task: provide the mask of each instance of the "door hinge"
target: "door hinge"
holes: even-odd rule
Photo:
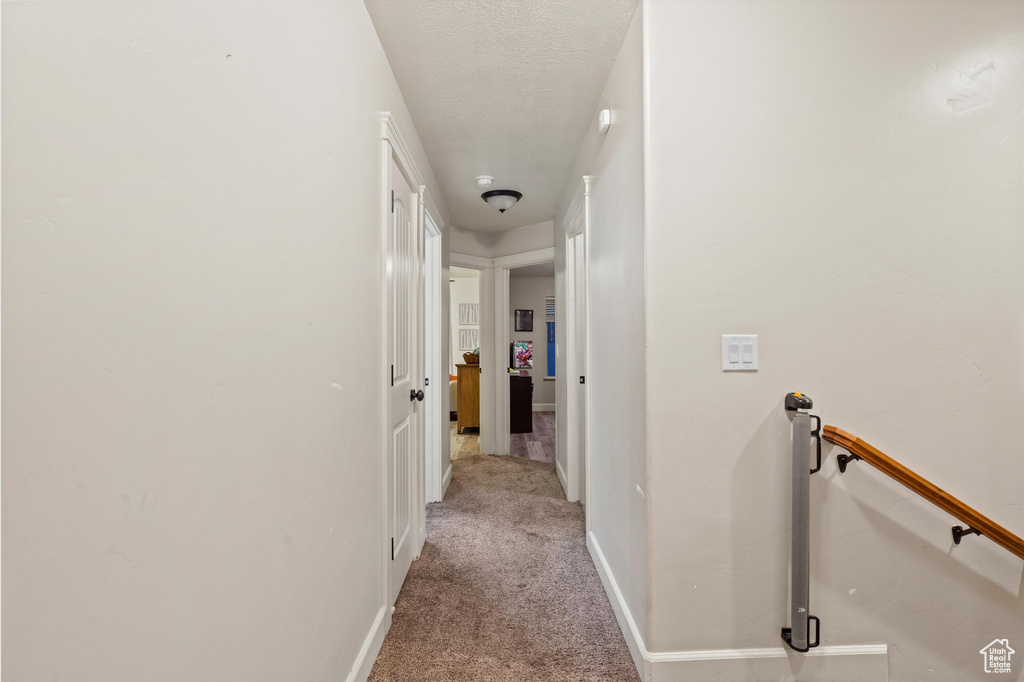
[[[394,366],[393,364],[389,367],[391,367],[391,386],[394,386]]]
[[[391,560],[393,561],[395,557],[394,556],[394,537],[392,537],[391,540]]]
[[[394,213],[395,199],[394,189],[391,192],[391,212]]]

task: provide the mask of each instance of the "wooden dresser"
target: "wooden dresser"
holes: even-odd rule
[[[458,397],[457,402],[457,431],[460,435],[467,427],[480,428],[480,402],[479,397],[480,375],[481,370],[479,364],[457,364]]]

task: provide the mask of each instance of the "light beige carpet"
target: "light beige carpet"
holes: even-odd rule
[[[420,559],[414,562],[396,605],[393,622],[369,679],[373,682],[487,681],[504,682],[605,681],[624,682],[640,680],[584,542],[584,513],[579,504],[566,502],[552,464],[519,458],[482,455],[454,461],[454,478],[443,502],[428,506],[427,541]]]

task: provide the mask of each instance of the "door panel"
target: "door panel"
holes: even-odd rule
[[[418,319],[420,299],[418,295],[419,251],[416,212],[416,197],[392,158],[389,171],[392,194],[388,238],[389,290],[388,351],[392,374],[389,399],[391,434],[388,445],[388,489],[389,499],[388,522],[392,545],[390,573],[390,603],[394,605],[415,554],[414,505],[417,498],[416,465],[421,437],[417,430],[416,407],[419,403],[410,398],[411,392],[422,389],[416,379],[421,373],[416,366],[418,361]]]

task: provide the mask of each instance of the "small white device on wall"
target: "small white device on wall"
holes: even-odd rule
[[[758,370],[758,335],[722,335],[722,371]]]
[[[479,324],[479,303],[463,303],[459,305],[459,325],[475,325]]]

